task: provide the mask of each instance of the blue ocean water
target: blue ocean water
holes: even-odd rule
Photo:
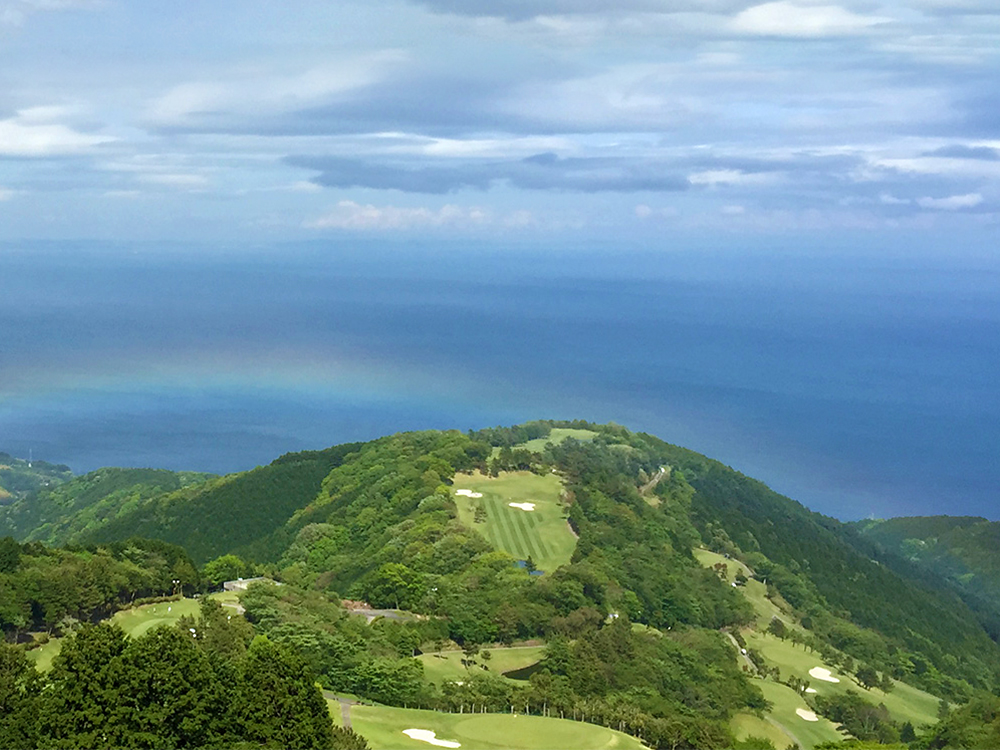
[[[228,472],[268,462],[283,452],[421,428],[471,428],[543,417],[614,421],[711,455],[820,511],[841,518],[937,513],[976,514],[999,519],[1000,457],[1000,265],[988,259],[867,255],[848,252],[687,252],[590,248],[574,251],[489,247],[419,247],[366,243],[292,245],[228,251],[195,247],[107,247],[80,244],[0,247],[0,450],[68,464],[79,472],[110,464]]]

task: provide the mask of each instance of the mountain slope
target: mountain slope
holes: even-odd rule
[[[51,545],[63,545],[77,540],[81,534],[91,531],[117,517],[130,511],[149,498],[206,480],[213,475],[155,469],[138,469],[104,468],[53,486],[42,486],[0,510],[0,535],[9,534],[22,541],[41,541]]]
[[[150,498],[131,507],[103,525],[79,534],[78,542],[91,543],[119,540],[134,536],[153,538],[183,545],[198,564],[229,552],[237,551],[253,557],[267,557],[270,551],[258,545],[316,496],[326,475],[347,456],[358,449],[357,444],[345,444],[321,451],[310,451],[285,455],[268,465],[245,472],[219,477]]]
[[[0,508],[43,488],[55,486],[69,480],[73,476],[69,467],[64,465],[56,465],[43,461],[27,461],[15,458],[7,453],[0,452]]]

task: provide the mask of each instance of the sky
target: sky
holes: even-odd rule
[[[1000,8],[996,0],[497,0],[214,0],[210,4],[191,0],[0,0],[0,231],[5,239],[296,241],[346,236],[499,239],[557,244],[591,236],[640,241],[700,233],[762,238],[791,233],[820,238],[847,232],[872,246],[900,232],[948,239],[945,249],[971,244],[992,247],[1000,213]]]

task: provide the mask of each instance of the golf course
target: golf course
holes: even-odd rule
[[[418,658],[423,663],[425,676],[429,681],[439,684],[446,681],[460,681],[466,679],[471,674],[482,674],[486,672],[485,665],[491,673],[500,674],[525,668],[540,661],[544,654],[545,646],[515,646],[484,649],[490,652],[489,660],[483,659],[481,654],[475,658],[475,664],[467,668],[461,662],[465,657],[464,652],[459,650],[420,654]]]
[[[160,625],[172,625],[185,615],[197,617],[199,610],[199,600],[188,598],[138,606],[116,612],[111,621],[120,626],[128,636],[137,637],[149,630]],[[47,672],[51,668],[53,659],[61,648],[63,638],[51,638],[43,645],[25,652],[39,671]]]
[[[556,474],[537,475],[530,472],[502,472],[498,477],[489,477],[477,471],[471,474],[456,475],[453,490],[461,523],[482,533],[495,548],[505,551],[521,561],[531,558],[538,570],[549,572],[570,561],[577,539],[569,527],[562,499],[562,481]]]
[[[471,750],[550,750],[554,748],[572,748],[576,750],[642,750],[643,746],[636,738],[596,725],[569,720],[512,714],[460,714],[410,709],[357,705],[350,709],[352,728],[365,737],[373,750],[417,750],[435,747],[467,748]],[[339,711],[335,705],[331,710],[335,721],[340,722]],[[417,739],[413,736],[425,736],[429,739]]]

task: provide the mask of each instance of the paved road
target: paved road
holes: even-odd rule
[[[348,698],[340,696],[328,690],[321,691],[326,699],[339,701],[342,717],[342,725],[348,729],[352,728],[350,713],[351,706],[358,705],[358,702]]]

